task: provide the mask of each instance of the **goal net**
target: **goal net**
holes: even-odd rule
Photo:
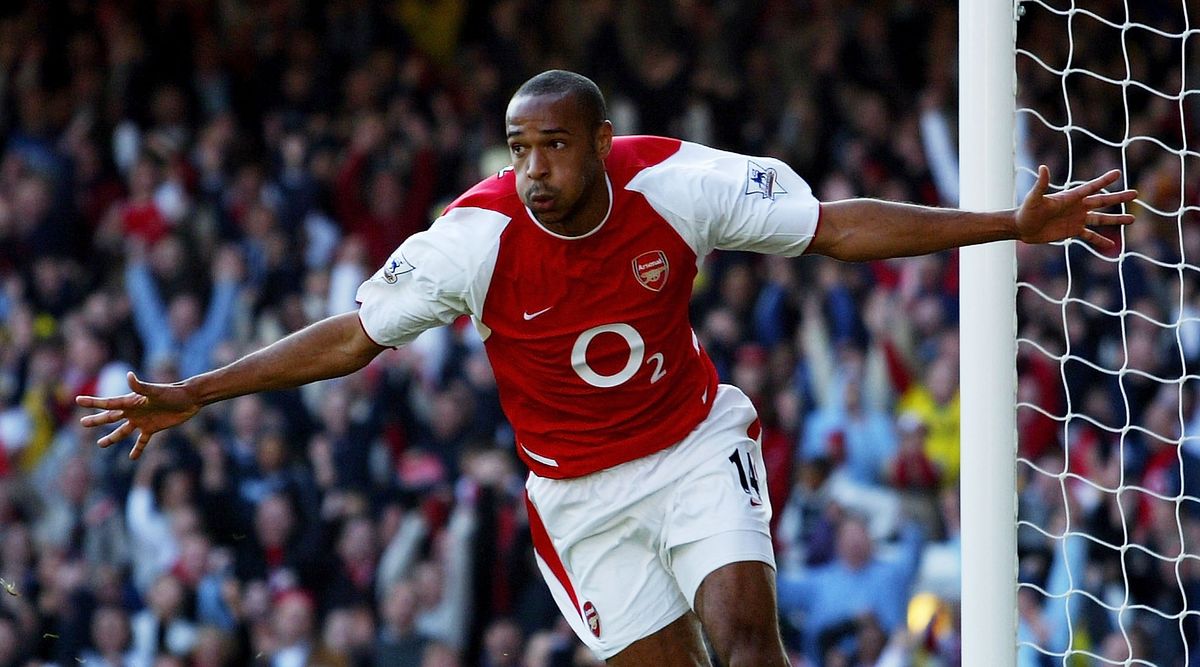
[[[1050,246],[1017,247],[1017,443],[1018,665],[1200,665],[1200,382],[1200,77],[1200,0],[1021,0],[1017,6],[1017,191],[1023,194],[1032,183],[1035,164],[1048,163],[1058,188],[1073,186],[1115,167],[1123,171],[1126,185],[1140,189],[1135,226],[1107,233],[1118,247],[1104,252],[1076,240]]]

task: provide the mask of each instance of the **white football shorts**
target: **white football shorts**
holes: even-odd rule
[[[538,565],[562,613],[581,640],[602,660],[612,657],[636,641],[659,630],[688,612],[703,578],[716,569],[734,562],[759,561],[775,567],[769,528],[771,516],[756,413],[749,399],[737,388],[721,384],[709,416],[682,441],[660,452],[579,478],[556,480],[529,475],[526,486],[531,529]]]

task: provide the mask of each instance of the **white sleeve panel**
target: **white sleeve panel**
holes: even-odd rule
[[[356,297],[360,304],[359,316],[368,335],[379,344],[392,347],[406,344],[427,329],[449,323],[462,314],[480,314],[495,263],[500,234],[509,220],[507,216],[490,210],[464,207],[451,210],[440,218],[426,231],[415,234],[403,242],[376,273],[359,286]]]
[[[820,207],[807,183],[786,164],[774,158],[749,157],[683,141],[679,151],[661,163],[645,169],[632,179],[627,187],[644,195],[657,212],[668,221],[701,258],[714,249],[741,250],[790,256],[801,255],[815,234]]]

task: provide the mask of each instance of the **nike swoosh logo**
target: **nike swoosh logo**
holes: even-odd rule
[[[524,320],[528,321],[533,319],[545,313],[554,307],[552,306],[532,313],[526,312],[523,313]]]

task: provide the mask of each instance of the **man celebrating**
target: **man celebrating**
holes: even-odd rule
[[[285,388],[355,372],[386,348],[406,344],[423,331],[468,314],[481,334],[496,376],[502,402],[515,431],[518,454],[532,471],[526,484],[529,518],[540,568],[562,612],[583,642],[611,665],[707,665],[701,626],[725,666],[787,665],[778,631],[768,501],[755,408],[737,388],[722,384],[688,322],[688,301],[698,262],[714,249],[744,250],[793,256],[810,251],[843,260],[864,260],[920,254],[1009,238],[1037,244],[1076,236],[1101,247],[1112,244],[1086,225],[1128,224],[1133,216],[1096,211],[1134,200],[1136,191],[1101,192],[1121,176],[1116,170],[1068,191],[1048,195],[1049,172],[1041,166],[1036,186],[1019,209],[981,214],[864,199],[819,204],[804,181],[779,160],[733,154],[677,140],[653,137],[614,137],[601,92],[588,78],[564,71],[547,71],[526,82],[509,101],[505,126],[513,167],[485,180],[457,199],[429,229],[406,240],[359,290],[360,311],[328,318],[222,368],[169,385],[143,383],[130,373],[131,394],[113,398],[79,397],[78,404],[102,410],[83,419],[86,426],[120,423],[98,443],[105,447],[138,433],[130,456],[137,459],[155,432],[185,421],[209,403],[253,392]]]

